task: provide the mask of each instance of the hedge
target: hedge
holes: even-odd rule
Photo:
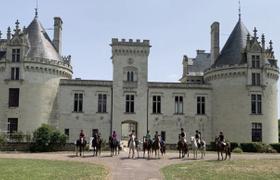
[[[273,153],[278,152],[271,146],[266,144],[260,143],[241,143],[240,145],[241,149],[245,152],[257,152],[261,153],[265,152],[269,153]]]
[[[280,143],[273,143],[275,144],[270,144],[270,146],[274,149],[279,153],[280,153]]]

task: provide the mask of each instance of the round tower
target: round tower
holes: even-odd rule
[[[45,30],[39,21],[36,13],[35,18],[27,28],[20,29],[18,20],[16,23],[15,33],[11,36],[9,29],[6,39],[1,40],[1,44],[5,44],[5,48],[2,48],[0,54],[0,114],[1,120],[0,127],[1,131],[11,133],[16,131],[20,131],[24,133],[31,133],[43,123],[47,123],[56,126],[58,124],[55,113],[56,107],[56,103],[55,103],[58,91],[60,79],[71,79],[72,75],[72,68],[70,64],[71,57],[62,57],[58,52]]]
[[[212,118],[213,128],[212,130],[214,138],[221,131],[224,133],[226,138],[232,142],[256,142],[273,143],[278,142],[277,107],[277,83],[279,71],[277,65],[277,61],[274,56],[272,47],[265,49],[264,35],[262,41],[262,46],[258,41],[257,32],[255,29],[252,37],[243,23],[239,20],[228,39],[224,47],[221,52],[215,60],[210,69],[205,72],[205,82],[211,84],[213,89],[212,94]]]

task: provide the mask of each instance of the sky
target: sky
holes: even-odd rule
[[[149,57],[149,62],[148,66],[149,70],[148,77],[149,81],[178,81],[182,74],[182,63],[183,55],[190,57],[195,57],[197,48],[209,52],[210,48],[210,25],[215,21],[220,22],[220,47],[222,48],[224,44],[238,20],[238,0],[79,0],[46,0],[48,1],[38,0],[39,14],[39,19],[52,39],[53,34],[53,17],[58,16],[62,18],[63,22],[63,55],[67,55],[71,54],[74,73],[73,78],[91,79],[100,80],[112,80],[112,74],[111,49],[110,44],[112,38],[139,39],[149,39],[152,46]],[[272,39],[274,43],[274,50],[277,58],[280,54],[280,27],[279,14],[280,0],[241,0],[241,6],[242,20],[250,32],[256,27],[259,35],[265,34],[267,42]],[[28,26],[34,17],[34,9],[36,6],[36,0],[1,0],[0,23],[0,29],[5,35],[8,26],[15,27],[14,22],[18,19],[22,26]]]

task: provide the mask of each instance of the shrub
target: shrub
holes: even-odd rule
[[[278,152],[271,146],[266,144],[260,143],[241,143],[240,145],[243,151],[246,152],[252,152],[267,153],[273,153]]]
[[[239,147],[235,147],[232,151],[232,152],[237,153],[243,153],[243,150]]]
[[[257,149],[255,143],[241,143],[240,145],[241,149],[245,152],[257,152]]]
[[[239,144],[235,142],[230,142],[231,147],[231,151],[232,151],[239,146]]]
[[[44,124],[36,130],[34,131],[33,136],[33,143],[30,150],[34,152],[38,151],[39,152],[54,151],[56,147],[62,146],[66,144],[66,141],[67,137],[54,128],[48,125]]]
[[[216,151],[216,143],[214,142],[210,142],[210,144],[206,146],[207,151]]]
[[[270,144],[279,154],[280,152],[280,143],[273,143],[275,144]]]
[[[10,135],[9,137],[12,142],[20,143],[21,142],[24,140],[24,136],[26,136],[22,133],[24,132],[15,132],[11,134]]]
[[[6,143],[6,138],[4,134],[0,134],[0,145],[2,145]]]

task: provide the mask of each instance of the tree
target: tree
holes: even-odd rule
[[[31,147],[31,151],[36,151],[43,152],[56,150],[54,149],[59,146],[65,145],[66,141],[66,136],[51,126],[46,124],[41,124],[43,125],[33,132],[33,142],[34,142]]]

